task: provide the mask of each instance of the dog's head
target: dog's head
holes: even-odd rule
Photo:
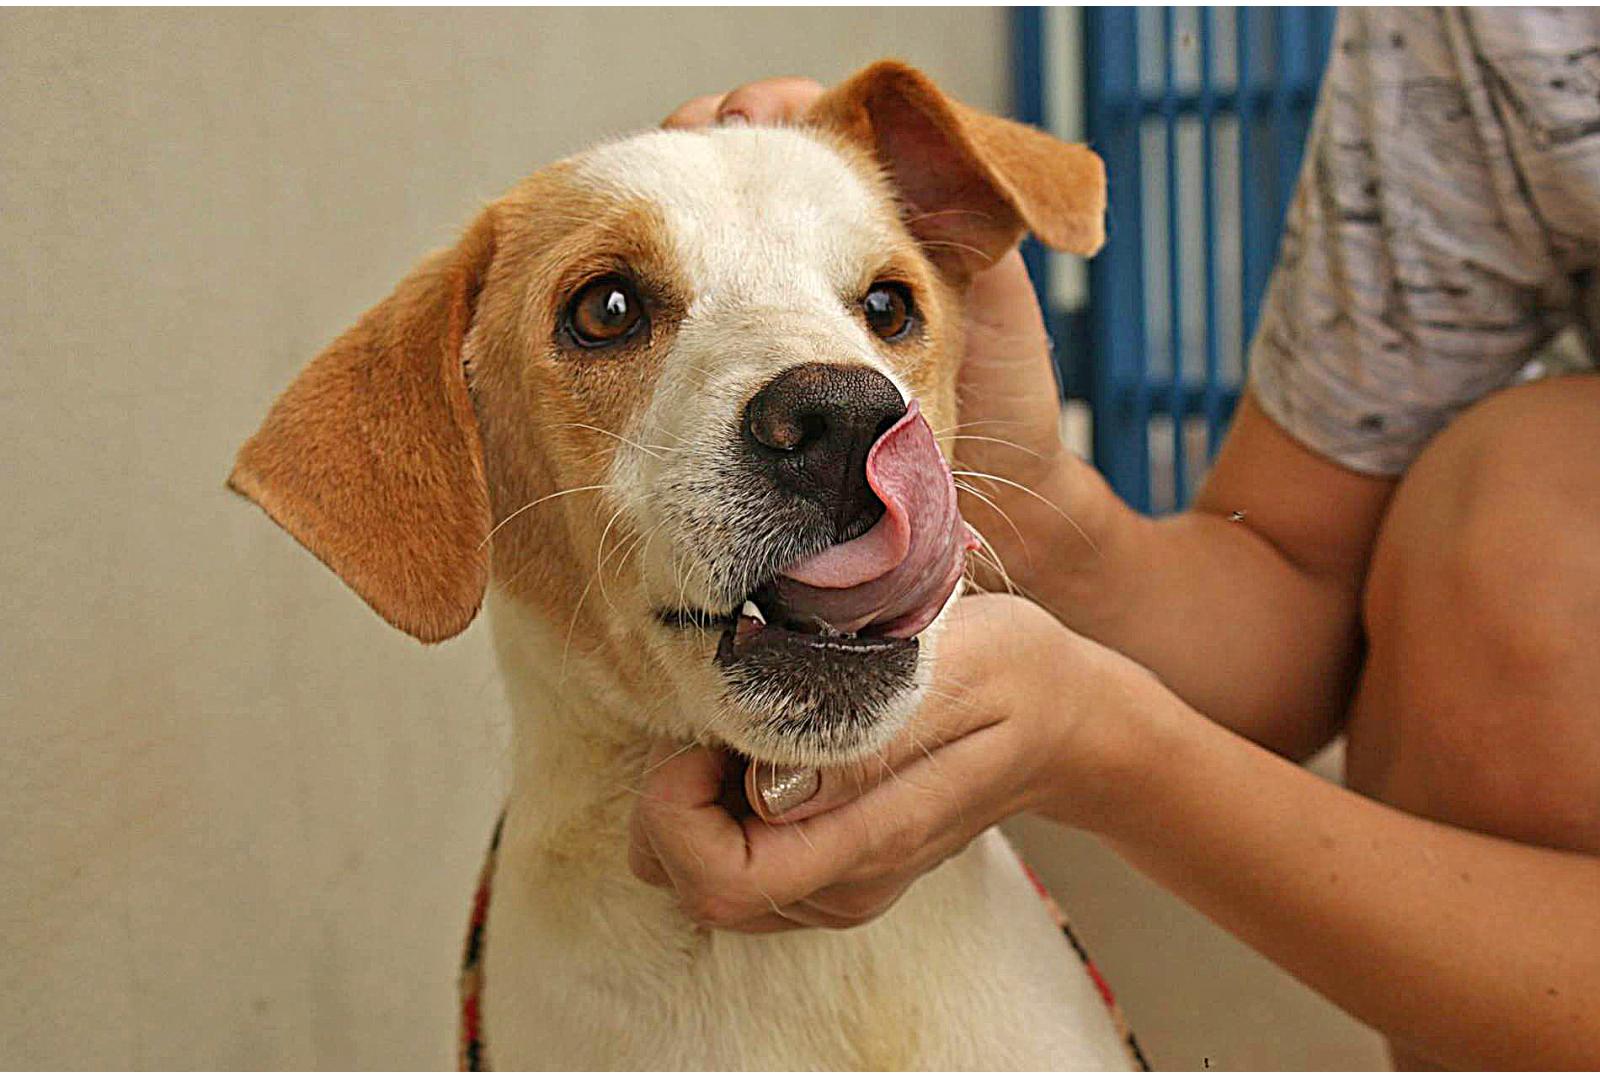
[[[1028,228],[1055,247],[1089,254],[1101,241],[1105,181],[1091,152],[951,102],[914,69],[883,62],[825,94],[803,125],[647,133],[600,146],[541,171],[487,208],[454,248],[431,257],[298,376],[242,451],[230,482],[331,567],[387,621],[426,642],[452,637],[470,624],[489,586],[550,631],[532,648],[559,679],[570,660],[628,689],[646,727],[659,715],[668,729],[720,740],[764,761],[822,762],[861,755],[888,738],[914,705],[930,659],[918,644],[958,585],[970,540],[937,439],[955,423],[954,381],[964,337],[960,300],[966,279],[1004,254]]]

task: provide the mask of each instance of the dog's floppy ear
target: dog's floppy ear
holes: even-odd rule
[[[253,501],[342,578],[388,622],[425,642],[441,641],[463,631],[480,608],[488,577],[489,504],[479,434],[462,367],[461,347],[494,249],[494,219],[485,213],[454,248],[430,257],[305,368],[275,403],[259,431],[240,450],[228,486]]]
[[[823,95],[812,108],[808,121],[840,133],[869,150],[888,171],[906,207],[908,225],[938,263],[970,274],[995,262],[1029,230],[1050,247],[1091,256],[1103,244],[1106,189],[1103,162],[1088,147],[1065,143],[1033,128],[975,110],[945,96],[924,74],[897,61],[884,61],[868,67]]]

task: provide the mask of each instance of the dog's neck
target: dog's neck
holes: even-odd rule
[[[652,736],[640,719],[659,704],[637,701],[593,659],[568,652],[561,635],[524,603],[491,587],[486,606],[499,665],[506,685],[512,716],[512,770],[507,812],[524,844],[557,857],[578,847],[589,852],[612,838],[625,845],[628,811],[644,770]]]

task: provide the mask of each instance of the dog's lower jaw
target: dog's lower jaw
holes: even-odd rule
[[[685,918],[671,892],[643,885],[627,868],[628,825],[650,739],[638,716],[644,707],[579,654],[562,659],[562,636],[513,598],[491,595],[489,614],[513,709],[513,775],[485,938],[483,1020],[488,1062],[498,1068],[733,1069],[1127,1068],[1123,1047],[1092,985],[1047,915],[1003,838],[994,829],[915,884],[888,914],[857,930],[755,935],[703,930]]]

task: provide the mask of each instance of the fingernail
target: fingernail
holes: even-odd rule
[[[751,123],[751,119],[748,113],[735,109],[720,114],[717,118],[717,122],[721,125],[726,126],[747,125]]]
[[[790,766],[758,765],[758,791],[766,817],[772,818],[779,817],[799,807],[815,795],[820,788],[820,773],[816,768]]]

